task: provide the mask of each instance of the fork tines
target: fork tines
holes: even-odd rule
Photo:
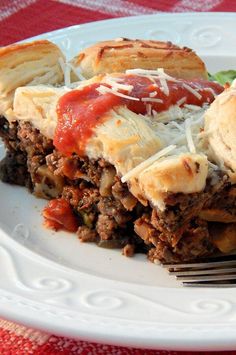
[[[220,256],[213,258],[211,258],[192,263],[170,264],[161,264],[164,268],[168,269],[170,275],[174,275],[177,280],[181,281],[184,286],[199,287],[236,287],[236,255],[229,255],[227,256]]]

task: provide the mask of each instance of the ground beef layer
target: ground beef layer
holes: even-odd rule
[[[7,151],[6,156],[0,164],[0,177],[2,181],[27,186],[36,196],[48,199],[62,199],[68,202],[78,223],[77,235],[82,242],[95,242],[99,246],[109,248],[122,248],[125,255],[130,256],[136,252],[146,253],[151,261],[174,262],[194,260],[211,254],[216,250],[210,233],[209,222],[199,218],[199,214],[204,208],[217,204],[223,208],[228,202],[235,212],[236,197],[233,193],[228,201],[226,192],[230,189],[226,177],[219,178],[219,183],[213,186],[208,184],[206,190],[200,193],[186,195],[182,194],[169,194],[166,200],[166,210],[162,212],[150,206],[144,207],[129,191],[127,185],[122,183],[113,166],[102,159],[96,160],[90,160],[86,157],[81,158],[76,155],[69,157],[64,156],[54,149],[52,141],[46,138],[36,129],[26,122],[14,123],[10,125],[4,118],[0,116],[0,135],[4,141]]]

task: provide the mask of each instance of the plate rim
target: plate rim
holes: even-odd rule
[[[128,20],[132,22],[137,20],[141,20],[147,18],[161,17],[165,18],[172,17],[187,17],[191,16],[196,17],[205,17],[209,16],[214,18],[215,17],[220,17],[224,16],[231,17],[236,17],[236,12],[196,12],[177,12],[173,13],[163,12],[153,14],[143,15],[127,16],[115,18],[100,20],[88,22],[82,24],[78,24],[64,27],[51,31],[45,32],[19,41],[19,43],[40,38],[44,36],[61,34],[63,30],[72,30],[81,28],[81,27],[86,29],[88,27],[92,24],[94,26],[100,26],[107,23],[107,24],[119,22],[125,22]]]

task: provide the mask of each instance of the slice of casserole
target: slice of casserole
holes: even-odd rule
[[[105,73],[106,62],[102,70],[89,72],[86,76],[96,75],[91,78],[68,86],[63,85],[44,85],[29,81],[14,87],[14,102],[2,113],[0,132],[7,148],[7,156],[1,164],[1,177],[3,181],[27,185],[36,196],[51,200],[43,212],[46,225],[57,230],[62,228],[77,233],[81,241],[94,241],[100,246],[109,248],[122,247],[125,255],[131,255],[135,252],[145,252],[152,261],[175,261],[190,260],[209,255],[219,249],[224,253],[235,247],[234,238],[224,228],[233,229],[236,221],[234,176],[235,162],[233,153],[229,156],[224,149],[234,150],[235,134],[233,128],[223,148],[219,148],[219,144],[225,107],[218,103],[222,96],[231,95],[232,88],[219,95],[224,90],[219,84],[206,80],[206,68],[194,52],[168,44],[154,43],[152,50],[149,41],[133,41],[130,64],[122,51],[131,47],[113,48],[126,40],[110,42],[99,56],[99,65],[105,54],[113,55],[113,61],[126,59],[124,73]],[[227,237],[216,238],[213,230],[219,224]],[[74,59],[68,65],[77,73],[78,59]],[[55,47],[58,62],[64,65],[63,57]],[[145,52],[145,65],[141,52],[147,45],[149,52]],[[162,63],[162,69],[153,69],[153,63]],[[213,108],[217,105],[218,119]],[[231,100],[223,99],[225,105]],[[135,57],[137,68],[133,67]],[[166,59],[173,57],[172,63]],[[80,71],[84,77],[84,68]],[[204,114],[207,109],[205,123]]]

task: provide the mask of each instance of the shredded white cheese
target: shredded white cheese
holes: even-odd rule
[[[146,107],[147,115],[150,116],[152,115],[152,108],[151,104],[146,104]]]
[[[61,57],[59,57],[58,60],[58,62],[63,72],[64,75],[65,66],[65,62],[63,58]]]
[[[65,86],[69,88],[73,88],[79,85],[79,83],[78,82],[74,83],[71,83],[71,72],[72,70],[75,74],[81,81],[86,80],[79,71],[80,70],[76,68],[70,63],[65,62],[63,58],[61,56],[58,60],[59,63],[63,72]]]
[[[176,103],[179,107],[180,106],[185,103],[186,99],[186,97],[183,97],[177,101]]]
[[[192,119],[188,118],[185,120],[186,136],[188,147],[190,152],[194,154],[195,152],[196,154],[196,148],[194,144],[191,130],[191,120]]]
[[[162,78],[171,81],[177,82],[179,81],[175,78],[165,73],[163,68],[159,68],[155,70],[139,69],[132,69],[126,70],[126,74],[136,74],[140,76],[152,77],[158,79]]]
[[[75,67],[75,66],[70,63],[66,63],[66,65],[70,67],[71,69],[75,74],[75,75],[82,81],[87,79],[81,74],[80,69]]]
[[[156,82],[154,78],[155,77],[149,76],[144,76],[147,78],[152,82],[153,82],[154,85],[152,85],[157,87]]]
[[[214,170],[219,170],[220,168],[215,164],[214,164],[208,160],[208,163],[210,167]]]
[[[96,90],[100,93],[102,94],[109,93],[113,94],[117,96],[131,100],[138,101],[140,101],[139,98],[132,97],[121,93],[114,90],[111,89],[113,88],[109,88],[103,85],[100,85]]]
[[[152,70],[142,69],[136,68],[138,69],[130,69],[126,70],[126,74],[135,74],[139,75],[152,76],[158,76],[159,74],[160,73],[156,70]]]
[[[154,116],[154,117],[158,115],[158,112],[156,110],[152,109],[152,116]]]
[[[70,88],[71,83],[71,79],[70,74],[71,76],[71,70],[70,65],[69,67],[66,63],[65,68],[65,72],[64,76],[65,84],[66,87]]]
[[[153,98],[154,97],[158,94],[157,91],[154,91],[149,93],[149,97]]]
[[[192,87],[185,83],[183,83],[183,87],[191,93],[197,98],[200,100],[202,97],[202,95],[196,90],[192,88]]]
[[[163,103],[163,100],[162,99],[147,97],[143,97],[145,98],[141,98],[141,101],[146,102],[150,102]]]
[[[201,107],[196,105],[186,104],[185,103],[184,107],[189,109],[192,110],[197,111],[201,109]]]
[[[216,97],[216,95],[215,91],[211,88],[205,88],[205,91],[207,91],[211,92],[214,97]]]
[[[160,88],[166,96],[169,96],[169,86],[168,88],[167,82],[164,78],[160,78],[160,80],[161,88]]]
[[[179,131],[184,132],[185,132],[184,128],[179,124],[175,121],[172,121],[168,124],[171,125],[172,125],[178,129]]]
[[[71,82],[70,77],[71,68],[68,65],[61,56],[58,60],[59,63],[63,72],[64,78],[64,82],[66,87],[70,87]]]
[[[217,130],[215,127],[214,129],[208,130],[207,131],[203,130],[204,131],[199,132],[197,136],[200,137],[204,136],[208,136],[215,132]]]
[[[106,79],[113,80],[111,81],[121,83],[125,81],[125,77],[121,77],[111,76],[108,74],[107,75],[105,78]]]
[[[180,81],[175,78],[171,76],[166,73],[165,73],[163,68],[158,68],[157,71],[158,75],[161,76],[167,80],[177,82]]]
[[[128,93],[133,90],[133,85],[127,85],[116,82],[118,81],[113,81],[113,79],[108,77],[107,77],[105,81],[108,84],[112,86],[112,89],[116,90],[114,91],[122,90],[127,91]]]
[[[167,147],[166,147],[149,158],[141,163],[124,175],[121,179],[121,180],[123,183],[128,181],[130,178],[134,177],[142,171],[148,167],[157,160],[166,155],[172,151],[176,148],[176,145],[171,145]]]

